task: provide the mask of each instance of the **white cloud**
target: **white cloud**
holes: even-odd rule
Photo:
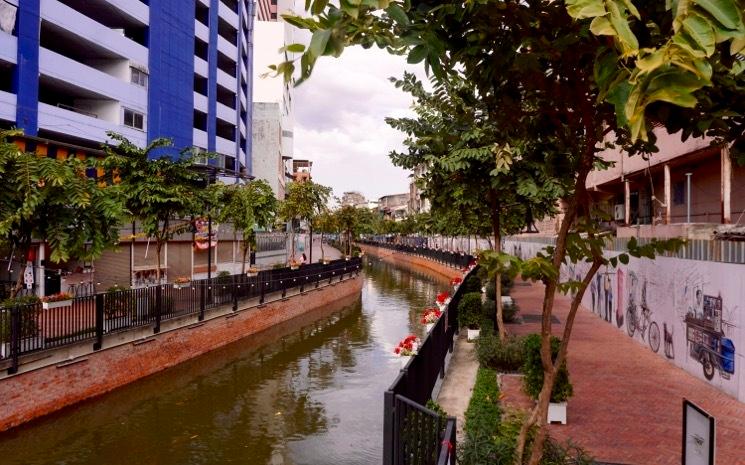
[[[344,191],[359,190],[369,199],[376,199],[382,195],[407,192],[409,172],[393,166],[388,156],[389,151],[402,148],[403,134],[390,128],[384,121],[384,117],[410,115],[411,98],[388,81],[389,77],[402,77],[405,70],[414,72],[423,79],[424,75],[422,67],[408,65],[403,57],[389,55],[385,51],[355,47],[346,50],[339,59],[323,58],[318,61],[312,77],[295,90],[295,116],[294,145],[295,157],[313,160],[313,177],[318,182],[333,187],[335,195],[340,196]]]

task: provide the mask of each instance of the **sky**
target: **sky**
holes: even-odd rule
[[[389,116],[397,117],[414,114],[410,111],[411,97],[389,82],[388,77],[402,77],[405,70],[416,73],[423,80],[424,72],[421,66],[408,65],[404,57],[394,56],[376,48],[366,50],[359,47],[352,47],[345,50],[340,58],[322,58],[318,60],[311,78],[295,89],[294,158],[313,160],[312,175],[315,182],[332,187],[336,196],[340,197],[346,191],[359,191],[369,200],[376,200],[383,195],[409,192],[409,172],[392,165],[388,156],[391,150],[403,148],[404,134],[389,127],[383,119]]]

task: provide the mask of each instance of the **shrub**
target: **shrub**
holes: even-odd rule
[[[522,338],[515,336],[509,336],[505,342],[501,342],[498,336],[492,330],[484,331],[482,328],[482,332],[476,342],[476,349],[477,357],[481,366],[485,366],[501,372],[516,372],[520,370],[524,363],[524,347]]]
[[[501,292],[502,296],[510,295],[509,294],[514,284],[514,279],[509,277],[504,273],[501,277]],[[496,287],[494,279],[487,279],[485,287],[487,299],[496,300]]]
[[[532,398],[537,399],[542,387],[544,377],[540,352],[541,342],[540,334],[532,334],[524,338],[524,345],[525,350],[524,354],[525,358],[522,370],[524,374],[524,386],[526,391]],[[565,361],[558,370],[551,396],[551,402],[564,402],[573,395],[573,388],[569,378],[567,366]],[[560,340],[556,337],[551,337],[551,344],[552,360],[555,361],[559,350]]]
[[[486,317],[483,311],[480,292],[470,292],[463,295],[460,300],[458,307],[458,319],[460,327],[465,327],[473,329],[483,326],[489,326],[481,324]]]
[[[499,392],[495,371],[485,367],[480,367],[477,373],[476,380],[468,407],[465,413],[465,422],[464,426],[465,440],[460,450],[458,462],[471,465],[489,465],[503,462],[498,461],[501,454],[494,439],[499,428],[501,413],[499,405]]]
[[[467,277],[461,285],[463,295],[464,294],[474,292],[481,293],[482,283],[478,276],[472,274],[468,278]]]

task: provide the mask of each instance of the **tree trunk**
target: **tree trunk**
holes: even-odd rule
[[[321,261],[324,262],[325,260],[325,254],[323,245],[323,241],[324,235],[323,230],[320,235],[320,243],[321,257]]]
[[[244,240],[243,242],[242,251],[242,269],[241,274],[245,274],[246,270],[246,257],[250,249],[250,244],[248,243]]]
[[[163,241],[157,238],[156,243],[156,282],[158,285],[161,284],[161,249],[163,245]]]
[[[500,205],[495,192],[491,191],[489,195],[489,199],[491,204],[492,214],[492,227],[495,238],[494,246],[493,250],[498,254],[502,252],[501,247],[501,220]],[[495,277],[495,291],[496,319],[498,329],[498,333],[500,341],[504,342],[507,338],[505,326],[504,327],[503,310],[501,284],[501,273],[497,270]]]
[[[313,230],[311,226],[309,224],[309,233],[310,237],[309,242],[309,252],[308,257],[309,255],[309,262],[307,263],[312,264],[313,262]]]

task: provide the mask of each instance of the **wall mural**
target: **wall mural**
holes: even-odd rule
[[[601,268],[591,282],[583,299],[584,308],[667,360],[744,402],[745,396],[745,372],[743,354],[745,347],[745,333],[742,329],[745,322],[742,306],[745,301],[745,265],[662,257],[651,260],[631,257],[628,265]],[[534,256],[544,246],[534,243],[506,241],[506,250],[519,251],[523,258]],[[561,280],[583,276],[590,264],[581,263],[562,268]],[[609,257],[616,253],[605,253]]]

